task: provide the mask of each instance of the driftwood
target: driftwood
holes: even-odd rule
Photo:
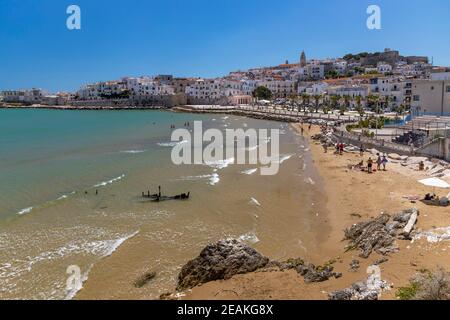
[[[404,238],[409,238],[410,235],[414,227],[417,222],[418,218],[418,211],[417,209],[413,209],[413,211],[410,216],[409,220],[405,227],[404,226],[403,231],[401,234]]]
[[[384,255],[390,252],[394,252],[398,250],[398,248],[395,244],[396,238],[409,239],[410,235],[413,230],[418,218],[419,213],[417,209],[409,209],[396,214],[392,217],[388,214],[384,213],[372,220],[356,224],[352,226],[344,231],[345,235],[344,239],[349,241],[346,250],[360,249],[361,251],[360,256],[367,259],[373,251],[377,252]]]

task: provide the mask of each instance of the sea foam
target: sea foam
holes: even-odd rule
[[[250,169],[242,171],[241,172],[242,174],[251,175],[257,172],[258,169],[256,168],[252,169]]]
[[[125,174],[122,174],[122,175],[107,181],[102,182],[95,185],[93,186],[96,187],[102,187],[107,185],[112,184],[123,179],[125,176]]]

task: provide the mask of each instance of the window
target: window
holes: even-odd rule
[[[446,92],[449,93],[450,93],[450,86],[446,86]]]
[[[413,97],[413,101],[420,101],[420,96],[418,95],[414,95]]]

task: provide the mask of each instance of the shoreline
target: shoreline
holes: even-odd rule
[[[366,268],[382,256],[375,253],[367,259],[360,259],[358,251],[344,252],[343,230],[355,223],[362,222],[377,216],[382,212],[395,213],[405,209],[416,207],[421,211],[417,228],[424,231],[450,226],[450,217],[446,213],[447,208],[427,206],[420,202],[412,203],[402,196],[414,194],[423,195],[432,190],[416,182],[427,176],[425,172],[415,172],[392,160],[388,165],[388,172],[379,172],[373,175],[348,169],[348,165],[358,163],[361,159],[359,153],[346,152],[341,156],[334,155],[330,147],[329,153],[324,153],[322,146],[310,137],[320,132],[320,128],[314,124],[309,132],[306,123],[304,132],[305,144],[315,170],[318,174],[320,187],[324,189],[323,205],[319,215],[331,229],[320,235],[320,249],[310,261],[319,265],[331,260],[336,260],[335,270],[344,274],[341,279],[332,279],[323,283],[305,284],[302,278],[294,271],[286,271],[254,272],[236,276],[229,280],[206,283],[179,297],[186,299],[327,299],[326,292],[345,288],[353,283],[367,278]],[[382,278],[394,285],[391,290],[383,294],[382,299],[395,299],[395,288],[406,285],[409,279],[420,269],[432,269],[439,265],[450,269],[450,243],[444,241],[434,244],[429,243],[425,240],[412,241],[397,241],[401,251],[388,255],[389,260],[382,265]],[[348,272],[349,264],[356,259],[361,262],[361,266],[357,272]],[[291,123],[290,126],[300,135],[301,123]],[[363,157],[365,161],[374,155],[366,152]],[[253,118],[244,114],[236,115],[245,118]],[[231,113],[217,112],[225,115]],[[441,196],[445,193],[439,192]],[[193,113],[188,111],[180,112]]]
[[[400,251],[383,256],[375,252],[366,259],[359,257],[359,250],[345,252],[343,239],[344,235],[343,230],[356,223],[366,221],[376,217],[383,212],[393,214],[405,209],[416,208],[420,210],[420,214],[416,229],[420,231],[434,230],[436,228],[450,226],[450,218],[448,214],[448,208],[427,206],[419,201],[412,203],[402,195],[416,194],[423,195],[431,190],[417,182],[423,173],[413,173],[405,169],[398,163],[389,162],[387,172],[379,172],[373,175],[348,169],[347,165],[361,160],[359,153],[345,153],[341,156],[334,155],[332,150],[325,154],[321,144],[312,140],[311,136],[320,131],[318,126],[314,126],[310,133],[307,129],[303,130],[310,140],[310,146],[314,164],[323,180],[326,196],[326,207],[328,222],[332,228],[322,246],[322,261],[311,261],[320,264],[335,258],[334,269],[344,275],[340,278],[318,283],[305,284],[302,277],[294,271],[264,270],[236,276],[228,280],[220,280],[203,284],[181,295],[181,299],[193,300],[212,299],[250,300],[257,299],[271,299],[306,300],[327,299],[327,293],[349,287],[356,282],[366,280],[368,275],[366,269],[384,256],[388,261],[381,264],[381,278],[391,285],[391,290],[382,293],[381,299],[396,300],[395,291],[400,287],[408,285],[409,279],[421,270],[432,270],[439,266],[450,269],[450,243],[445,241],[430,244],[426,239],[408,241],[396,241]],[[359,260],[360,266],[355,272],[348,269],[353,260]],[[291,124],[299,131],[301,124]],[[365,153],[363,157],[366,161],[371,154]]]

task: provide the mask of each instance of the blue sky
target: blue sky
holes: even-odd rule
[[[292,62],[298,60],[301,50],[305,50],[308,58],[324,58],[365,51],[379,51],[387,47],[398,49],[404,55],[422,55],[433,56],[436,65],[450,65],[450,0],[316,0],[312,1],[292,0],[132,0],[125,1],[113,0],[0,0],[0,90],[34,87],[41,87],[51,91],[66,90],[75,90],[85,83],[116,78],[129,75],[173,74],[177,76],[193,76],[212,77],[224,75],[233,70],[283,63],[287,59]],[[382,11],[382,30],[367,30],[366,25],[366,10],[369,4],[378,4]],[[81,7],[82,30],[71,31],[66,28],[66,8],[73,3]]]

